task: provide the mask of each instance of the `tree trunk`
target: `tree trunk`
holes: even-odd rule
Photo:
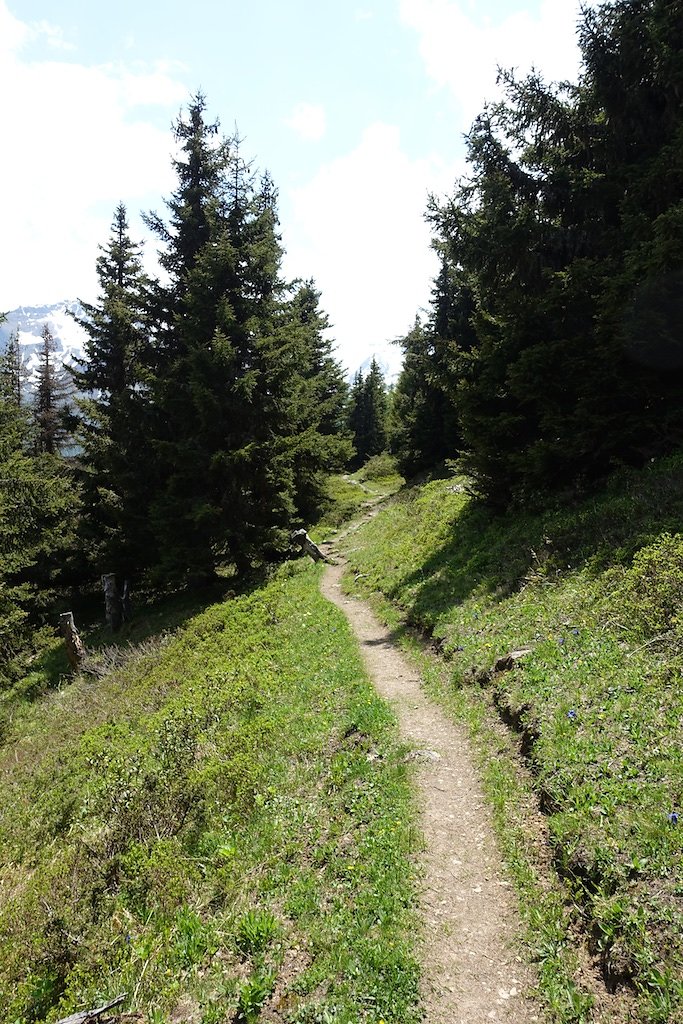
[[[132,617],[131,592],[130,580],[124,580],[121,598],[121,602],[122,618],[124,622],[130,621]]]
[[[290,541],[296,544],[316,562],[322,560],[329,563],[329,560],[314,542],[310,538],[304,528],[291,532]]]
[[[112,631],[115,632],[120,629],[123,619],[123,610],[121,597],[117,587],[115,574],[111,573],[102,576],[102,585],[104,589],[106,621]]]
[[[85,656],[85,649],[75,625],[72,612],[68,612],[60,614],[60,625],[62,634],[65,639],[67,656],[71,667],[74,671],[78,671]]]

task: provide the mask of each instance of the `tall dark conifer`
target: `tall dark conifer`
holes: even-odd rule
[[[27,660],[52,631],[45,626],[44,612],[50,605],[55,585],[59,583],[72,540],[77,497],[69,467],[61,457],[44,446],[51,444],[58,448],[58,438],[49,431],[40,439],[40,428],[46,429],[45,422],[36,425],[32,408],[21,399],[21,371],[17,348],[11,345],[0,357],[0,687],[26,670]]]
[[[388,440],[388,404],[386,382],[377,360],[373,356],[367,375],[364,377],[361,371],[357,373],[352,383],[349,407],[349,425],[356,454],[351,465],[357,467],[364,465],[368,458],[386,451]]]
[[[43,330],[33,405],[33,414],[35,426],[35,444],[37,452],[54,455],[62,451],[70,441],[70,434],[67,425],[67,418],[70,400],[73,394],[70,376],[56,358],[56,347],[52,333],[46,324]]]
[[[102,246],[97,262],[99,295],[97,303],[82,303],[83,315],[75,318],[86,332],[85,358],[73,371],[74,382],[83,396],[78,402],[80,410],[78,433],[84,500],[82,540],[91,568],[99,573],[114,572],[127,579],[136,578],[154,559],[154,542],[148,523],[150,501],[156,480],[148,437],[152,415],[147,377],[151,354],[151,327],[149,309],[149,283],[141,265],[140,246],[131,240],[125,207],[121,203],[116,209],[107,245]]]
[[[295,361],[295,377],[292,391],[290,432],[293,436],[296,510],[303,523],[310,523],[319,511],[325,497],[325,481],[328,473],[342,470],[352,458],[352,440],[347,425],[348,386],[343,369],[333,355],[327,315],[320,309],[320,294],[312,280],[299,285],[283,312],[283,330],[290,338]]]
[[[163,302],[169,313],[169,342],[163,345],[153,388],[155,406],[159,414],[155,446],[165,480],[153,506],[153,522],[161,543],[160,577],[181,582],[209,578],[221,562],[234,564],[239,571],[285,546],[297,505],[297,466],[301,464],[295,434],[300,417],[302,359],[310,364],[311,352],[302,350],[302,332],[290,307],[280,270],[282,254],[278,226],[276,190],[267,174],[258,180],[242,156],[238,138],[222,142],[215,125],[205,122],[203,97],[197,97],[175,130],[183,150],[176,163],[178,187],[169,203],[170,221],[150,220],[165,246],[162,259],[171,276]]]

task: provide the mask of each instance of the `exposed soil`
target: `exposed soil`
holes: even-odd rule
[[[414,746],[426,851],[423,857],[422,916],[424,924],[422,940],[423,996],[426,1020],[432,1024],[477,1024],[493,1021],[514,1024],[541,1021],[541,1011],[528,994],[535,980],[514,945],[520,926],[511,887],[504,874],[488,810],[464,730],[448,720],[440,709],[423,694],[420,677],[391,641],[388,630],[382,626],[365,603],[343,594],[340,586],[343,564],[328,565],[322,584],[323,594],[344,612],[358,638],[368,670],[379,693],[393,705],[403,737]]]

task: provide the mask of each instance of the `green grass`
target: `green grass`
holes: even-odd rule
[[[652,465],[645,473],[621,473],[606,490],[573,507],[560,506],[539,514],[495,516],[470,498],[461,479],[440,480],[399,494],[386,510],[348,539],[349,555],[358,590],[380,593],[399,610],[402,620],[427,633],[448,661],[448,683],[433,690],[454,715],[467,719],[480,747],[486,783],[494,799],[503,845],[522,894],[534,954],[541,966],[541,984],[555,1020],[591,1020],[589,992],[582,995],[569,939],[578,928],[603,978],[604,988],[635,1001],[634,1019],[652,1024],[683,1020],[683,815],[683,753],[681,746],[683,647],[683,539],[676,534],[683,513],[683,472],[680,459]],[[524,784],[496,737],[491,710],[520,738],[535,796],[545,815],[552,869],[549,886],[543,880],[543,865],[524,838]],[[514,671],[487,674],[498,656],[525,646],[532,651]]]
[[[316,541],[320,541],[350,520],[360,515],[363,511],[399,490],[405,482],[396,469],[394,460],[390,456],[384,455],[371,458],[366,465],[352,474],[342,474],[331,476],[327,484],[327,502],[320,519],[311,529],[311,535]]]
[[[100,679],[79,677],[13,705],[0,751],[0,1011],[9,1024],[52,1021],[127,991],[125,1008],[156,1024],[190,1018],[202,1024],[258,1020],[265,1008],[293,1024],[418,1021],[417,967],[414,955],[414,854],[418,846],[410,779],[391,714],[370,687],[344,618],[318,595],[318,569],[303,561],[282,568],[264,587],[201,611],[170,635],[140,644],[123,665]]]

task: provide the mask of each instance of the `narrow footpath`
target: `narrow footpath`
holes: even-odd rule
[[[389,634],[366,604],[344,594],[341,589],[342,563],[328,566],[322,582],[323,595],[343,610],[359,641],[368,671],[380,695],[392,704],[403,736],[415,749],[422,816],[421,824],[426,844],[422,898],[423,936],[422,943],[423,998],[426,1024],[483,1024],[491,1021],[518,1024],[541,1021],[542,1015],[528,995],[534,980],[514,946],[519,927],[514,896],[503,872],[488,811],[464,731],[446,718],[442,711],[423,694],[420,677],[391,641]]]

